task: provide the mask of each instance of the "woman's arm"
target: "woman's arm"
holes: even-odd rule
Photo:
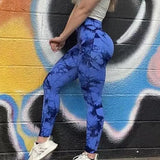
[[[66,25],[63,31],[60,35],[59,37],[55,37],[50,40],[49,42],[51,46],[51,49],[55,52],[63,47],[65,44],[66,39],[74,32],[76,28],[80,26],[83,22],[89,15],[93,9],[97,4],[100,0],[80,0],[80,1],[77,5],[76,3],[70,15]]]
[[[93,9],[97,4],[97,3],[101,1],[99,0],[80,0],[79,4],[76,4],[73,9],[71,14],[63,31],[60,35],[60,37],[64,40],[65,40],[74,32],[76,28],[80,26],[83,22],[89,15]]]

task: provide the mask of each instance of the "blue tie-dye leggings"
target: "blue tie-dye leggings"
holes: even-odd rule
[[[108,61],[113,55],[114,46],[112,41],[108,34],[103,31],[102,27],[102,23],[98,20],[88,17],[77,29],[77,44],[67,51],[64,55],[54,66],[45,79],[43,84],[44,94],[43,106],[42,115],[42,122],[40,131],[39,136],[47,137],[51,135],[56,116],[59,109],[60,101],[59,92],[61,87],[65,85],[65,84],[78,78],[80,82],[82,91],[88,108],[87,115],[87,124],[86,141],[86,145],[85,150],[90,153],[94,153],[97,149],[100,139],[103,126],[104,118],[102,104],[102,91],[105,81],[106,65]]]

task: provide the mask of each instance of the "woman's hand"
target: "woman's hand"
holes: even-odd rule
[[[49,43],[51,47],[51,48],[53,51],[54,52],[58,51],[59,50],[64,47],[66,39],[64,38],[60,35],[59,37],[55,37],[51,39],[50,39]]]

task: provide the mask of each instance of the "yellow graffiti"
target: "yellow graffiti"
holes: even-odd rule
[[[1,55],[0,61],[0,65],[3,67],[0,67],[0,71],[1,77],[0,84],[1,92],[30,92],[34,90],[39,87],[40,87],[41,83],[42,75],[43,77],[46,73],[46,72],[41,64],[41,63],[37,57],[34,46],[34,44],[33,40],[29,39],[18,39],[6,38],[0,40]],[[12,19],[9,23],[5,24],[0,27],[0,35],[4,36],[8,36],[8,35],[16,37],[31,37],[30,32],[27,27],[26,28],[22,18],[18,18],[16,19]]]
[[[21,0],[22,1],[17,0],[13,1],[9,0],[2,0],[0,4],[0,10],[2,10],[0,17],[1,21],[0,22],[0,76],[1,74],[0,83],[0,94],[4,93],[10,95],[15,101],[17,105],[19,110],[19,115],[22,105],[23,95],[28,94],[41,86],[42,81],[47,73],[37,55],[34,44],[33,35],[33,31],[30,20],[30,14],[21,12],[23,10],[30,11],[30,0],[26,2],[27,1]],[[27,149],[29,150],[35,138],[34,137],[30,137],[25,134],[22,129],[22,124],[17,122],[17,130],[20,135],[23,139]],[[5,10],[13,10],[17,12],[8,11]],[[18,121],[20,121],[20,114],[18,117]]]

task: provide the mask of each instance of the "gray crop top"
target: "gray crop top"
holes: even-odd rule
[[[106,15],[108,8],[109,8],[110,0],[101,0],[97,5],[92,11],[90,15],[87,17],[90,17],[96,19],[100,21],[102,21]],[[77,4],[81,1],[79,0],[72,0],[72,3],[76,4],[77,2]]]

